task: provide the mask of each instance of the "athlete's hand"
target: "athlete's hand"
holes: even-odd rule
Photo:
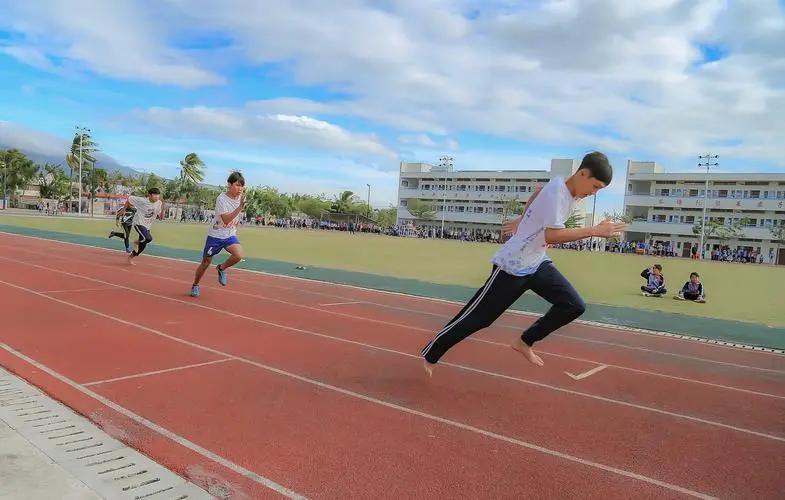
[[[517,229],[520,223],[521,217],[520,216],[513,219],[508,220],[503,223],[501,233],[505,236],[514,233]]]
[[[244,208],[246,198],[246,194],[244,190],[243,193],[241,195],[240,203],[240,207],[241,209]]]
[[[608,238],[619,235],[626,230],[628,226],[627,223],[615,221],[611,219],[606,219],[594,226],[595,235],[599,237]]]

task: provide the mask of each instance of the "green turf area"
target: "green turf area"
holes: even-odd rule
[[[785,269],[759,265],[739,265],[692,261],[685,259],[654,259],[640,256],[552,250],[550,254],[558,267],[573,283],[590,306],[584,319],[699,336],[747,342],[771,347],[785,343],[785,314],[780,313],[782,301],[776,290],[785,277]],[[365,235],[328,231],[283,230],[269,228],[243,227],[238,232],[249,258],[242,266],[249,268],[457,300],[466,300],[487,277],[490,257],[499,246],[490,244]],[[106,239],[114,221],[64,218],[1,216],[0,223],[8,230],[58,239],[69,239],[68,234],[91,237],[72,240],[118,249],[119,241]],[[708,304],[677,302],[668,297],[659,299],[642,297],[639,288],[643,281],[639,275],[642,269],[656,261],[663,264],[667,284],[673,293],[687,280],[690,271],[695,270],[701,274],[708,296]],[[153,226],[155,241],[148,248],[151,254],[174,256],[195,260],[199,258],[207,226],[166,222]],[[524,311],[543,312],[547,306],[539,297],[528,294],[516,306]],[[296,264],[307,266],[307,271],[295,271]],[[41,230],[67,234],[44,234]]]

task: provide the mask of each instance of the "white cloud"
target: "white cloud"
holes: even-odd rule
[[[401,2],[382,11],[351,2],[341,4],[308,2],[308,8],[288,2],[267,2],[262,6],[241,0],[232,0],[220,11],[192,8],[193,21],[232,33],[247,59],[260,64],[286,60],[293,79],[304,85],[325,84],[358,96],[341,102],[319,102],[302,99],[276,98],[253,103],[257,109],[283,113],[309,113],[317,116],[352,115],[414,134],[442,134],[472,131],[567,146],[577,143],[619,152],[642,151],[655,155],[687,156],[725,139],[741,139],[740,147],[714,148],[726,156],[749,157],[785,163],[780,151],[785,127],[783,79],[785,30],[777,0],[739,1],[726,8],[722,0],[639,2],[610,0],[525,3],[526,7],[475,4],[481,13],[475,22],[463,17],[468,2]],[[716,44],[732,52],[730,58],[702,66],[699,44]]]
[[[8,50],[32,64],[43,65],[40,54],[62,57],[105,75],[132,80],[188,86],[218,83],[216,56],[197,58],[164,42],[217,34],[233,43],[231,49],[221,48],[222,66],[275,64],[279,75],[305,86],[324,86],[348,96],[339,101],[311,100],[284,95],[251,102],[238,110],[195,106],[178,110],[152,108],[136,115],[166,131],[218,136],[224,140],[263,145],[280,143],[352,154],[392,157],[392,152],[376,136],[357,134],[332,124],[337,116],[353,116],[391,130],[412,148],[422,148],[428,140],[455,149],[452,137],[468,131],[574,149],[599,148],[610,152],[675,160],[709,150],[728,158],[763,160],[785,165],[785,51],[785,20],[779,0],[660,0],[652,2],[621,0],[569,0],[515,1],[446,0],[385,2],[293,0],[225,0],[219,9],[206,0],[82,2],[78,9],[65,0],[18,2],[3,14],[8,27],[25,34],[25,41]],[[730,55],[715,63],[701,64],[701,44],[719,47]],[[461,150],[458,164],[470,169],[477,156]],[[738,146],[716,146],[733,140]]]
[[[69,151],[71,146],[71,142],[62,138],[43,132],[27,128],[14,123],[4,121],[0,121],[0,145],[46,156],[55,156],[64,158]]]
[[[192,135],[212,139],[216,138],[232,142],[277,147],[298,147],[350,155],[381,158],[385,160],[394,162],[397,156],[381,142],[379,138],[371,134],[356,134],[330,123],[303,115],[277,114],[261,114],[246,110],[233,110],[198,106],[189,108],[171,109],[157,107],[131,112],[133,118],[158,130],[164,130],[172,136],[185,136]]]
[[[72,69],[88,69],[100,75],[133,81],[194,87],[204,85],[226,83],[224,78],[210,71],[202,69],[181,51],[166,46],[167,32],[163,27],[167,17],[157,3],[144,0],[81,0],[75,3],[69,0],[37,0],[35,1],[9,2],[3,6],[3,17],[0,21],[0,28],[8,28],[25,36],[22,42],[7,42],[3,52],[40,69],[51,69],[58,65],[67,65]]]

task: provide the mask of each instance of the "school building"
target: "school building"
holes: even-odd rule
[[[580,160],[568,159],[552,159],[549,170],[502,170],[496,171],[456,170],[448,163],[437,165],[420,162],[400,162],[397,215],[399,225],[411,225],[440,229],[443,221],[445,232],[486,232],[497,235],[504,220],[516,216],[509,212],[515,201],[526,203],[537,185],[545,185],[552,177],[559,176],[567,177],[579,169]],[[583,217],[584,225],[591,222],[591,214],[586,212],[586,201],[582,200],[576,204],[578,215]],[[422,207],[424,201],[432,209],[423,217],[417,217],[410,209],[423,215],[422,211],[413,207]]]
[[[627,165],[626,187],[624,202],[624,213],[633,218],[625,237],[627,241],[646,243],[648,247],[669,246],[676,256],[688,257],[693,246],[697,249],[700,242],[700,233],[696,234],[694,227],[702,219],[707,172],[668,172],[656,162],[628,160]],[[785,224],[785,173],[734,173],[718,171],[712,167],[709,176],[706,216],[709,221],[713,220],[727,228],[737,228],[739,237],[726,240],[728,231],[721,237],[712,235],[704,239],[703,258],[710,259],[712,251],[748,252],[762,257],[763,262],[774,263],[777,247],[776,238],[771,232]],[[785,264],[785,247],[779,250],[779,264]]]

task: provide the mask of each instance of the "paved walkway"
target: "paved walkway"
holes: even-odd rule
[[[34,500],[47,499],[70,500],[96,500],[104,498],[64,469],[18,432],[0,417],[0,489],[0,500]]]
[[[155,500],[182,498],[190,500],[206,500],[214,497],[110,436],[88,420],[47,395],[21,378],[0,367],[0,500],[130,500],[136,498]]]

